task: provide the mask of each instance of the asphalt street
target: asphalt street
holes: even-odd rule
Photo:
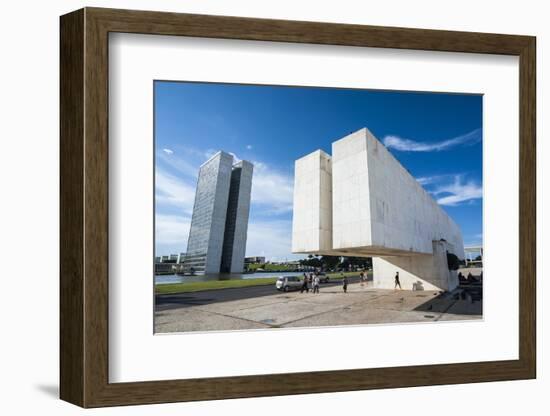
[[[238,288],[231,288],[174,294],[160,294],[155,296],[155,311],[162,311],[180,308],[195,306],[207,305],[212,303],[234,301],[272,295],[279,293],[275,287],[274,283],[270,284]],[[328,283],[321,283],[320,288],[321,293],[324,288],[337,286],[341,286],[343,282],[339,279]],[[354,283],[359,282],[359,276],[348,277],[348,283]]]

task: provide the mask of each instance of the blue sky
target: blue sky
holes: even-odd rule
[[[197,175],[200,164],[219,149],[232,153],[239,159],[250,160],[255,165],[246,256],[265,256],[274,261],[304,257],[290,253],[292,212],[293,168],[295,160],[319,148],[330,154],[332,142],[363,127],[367,127],[432,195],[462,229],[465,244],[477,244],[482,242],[482,96],[473,95],[320,88],[194,83],[156,81],[155,86],[155,149],[156,153],[155,192],[156,216],[156,255],[185,252],[192,212]]]

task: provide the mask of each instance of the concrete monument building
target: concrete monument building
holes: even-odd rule
[[[244,261],[250,205],[253,165],[247,161],[240,161],[234,165],[233,155],[220,151],[200,166],[193,211],[184,266],[184,272],[193,271],[200,274],[221,273],[241,273],[244,269]]]
[[[461,259],[465,258],[461,231],[457,225],[437,203],[368,129],[364,128],[332,143],[332,157],[319,149],[295,162],[294,214],[293,221],[292,252],[297,253],[367,257],[373,257],[373,270],[374,286],[380,288],[394,288],[394,275],[399,272],[401,286],[405,289],[428,290],[453,290],[458,284],[457,273],[448,269],[447,252],[454,254]]]

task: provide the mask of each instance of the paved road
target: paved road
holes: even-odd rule
[[[237,288],[232,288],[183,293],[179,294],[161,294],[155,296],[155,311],[162,311],[193,306],[206,305],[212,303],[232,301],[272,295],[279,293],[275,288],[274,284],[263,285]],[[332,287],[337,285],[341,285],[341,280],[336,280],[328,283],[321,283],[320,288],[321,293],[325,287]],[[354,283],[359,282],[359,276],[348,277],[348,283]]]

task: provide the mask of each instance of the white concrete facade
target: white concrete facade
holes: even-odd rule
[[[447,250],[462,259],[464,255],[462,236],[459,227],[386,148],[368,129],[364,128],[332,143],[332,157],[319,150],[296,161],[294,200],[293,239],[293,252],[333,255],[381,257],[373,263],[375,284],[379,287],[393,287],[395,272],[400,271],[401,284],[403,288],[435,288],[450,290],[456,287],[456,280],[448,269],[446,254]],[[325,209],[331,206],[330,213]]]
[[[294,202],[293,217],[292,251],[296,253],[318,253],[332,249],[332,170],[330,156],[321,150],[317,150],[295,162]]]

